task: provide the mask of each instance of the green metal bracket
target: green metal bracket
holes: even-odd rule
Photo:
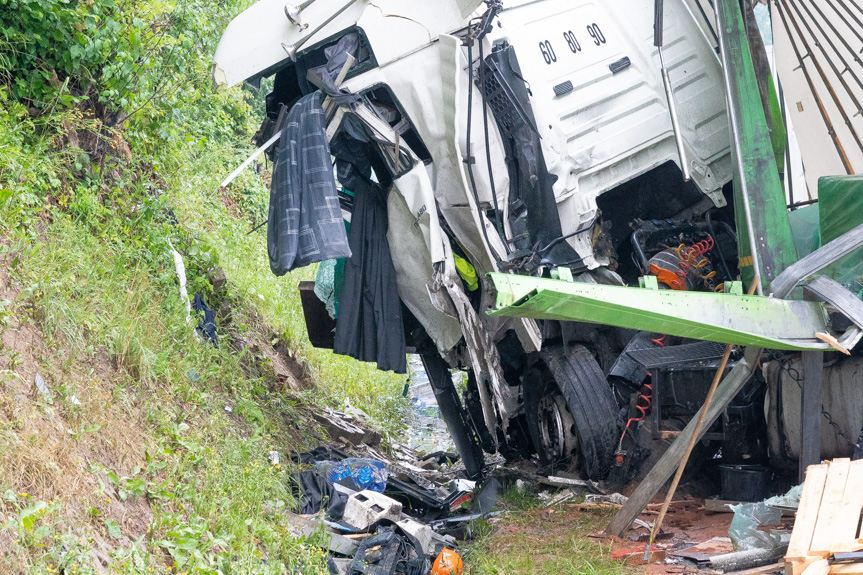
[[[801,350],[830,349],[827,345],[813,336],[817,332],[828,332],[828,314],[821,302],[793,301],[767,297],[718,293],[657,290],[574,282],[498,273],[490,273],[490,277],[497,292],[496,308],[488,313],[493,315],[601,324],[745,346],[751,345],[772,349]]]
[[[725,281],[724,284],[724,293],[732,295],[742,296],[744,294],[742,281]]]
[[[639,287],[641,288],[653,290],[658,290],[659,288],[657,277],[652,275],[639,277]]]

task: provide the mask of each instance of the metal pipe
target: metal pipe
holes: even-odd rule
[[[299,5],[285,4],[284,10],[286,15],[290,21],[302,29],[308,28],[308,24],[303,24],[301,21],[301,12],[317,0],[306,0]]]
[[[836,148],[847,174],[852,175],[854,172],[843,146],[837,135],[824,105],[814,84],[792,35],[782,7],[776,4],[776,9],[779,14],[793,50],[799,63],[799,66],[805,77],[807,84],[815,100],[828,132]]]
[[[863,145],[856,131],[851,124],[850,119],[832,85],[829,81],[825,72],[816,58],[807,41],[792,12],[786,8],[788,4],[795,7],[795,11],[806,26],[805,20],[802,14],[796,6],[790,2],[786,4],[785,0],[779,0],[782,5],[785,6],[790,20],[800,38],[803,45],[827,89],[839,112],[851,133],[853,138],[862,152],[863,150]],[[839,74],[829,57],[827,59],[835,73]],[[824,53],[826,58],[826,53],[820,43],[816,42]],[[844,80],[840,74],[839,79],[844,84]],[[814,36],[814,35],[807,25],[807,30]]]
[[[682,134],[679,124],[679,122],[673,92],[673,90],[668,71],[664,64],[662,48],[658,47],[659,56],[663,81],[669,108],[669,112],[678,152],[681,164],[681,170],[684,182],[690,181],[691,177]]]
[[[296,62],[296,53],[306,42],[356,2],[356,0],[349,0],[345,5],[330,16],[322,23],[311,32],[294,44],[291,45],[281,44],[282,47],[286,52],[292,61]]]
[[[747,226],[747,231],[754,271],[754,277],[761,278],[761,265],[752,221],[752,213],[747,183],[743,166],[743,160],[739,137],[740,132],[737,117],[735,112],[738,108],[734,98],[729,75],[729,62],[724,39],[725,29],[725,24],[722,20],[721,11],[719,7],[719,2],[737,1],[735,0],[715,0],[714,5],[715,16],[719,35],[719,42],[723,71],[723,75],[732,133],[732,140],[736,161]],[[760,280],[756,284],[757,295],[763,295],[763,289]]]
[[[667,100],[672,127],[679,156],[681,173],[685,182],[690,181],[691,177],[685,150],[683,138],[679,124],[672,86],[669,74],[664,62],[662,47],[664,43],[663,37],[664,27],[664,11],[663,0],[655,0],[654,13],[654,44],[658,51],[663,82]]]

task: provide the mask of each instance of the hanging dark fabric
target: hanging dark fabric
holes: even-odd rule
[[[388,226],[386,203],[386,191],[376,184],[361,177],[352,177],[351,181],[355,198],[350,231],[350,248],[353,255],[346,262],[333,352],[365,361],[375,361],[380,370],[406,373],[406,355],[404,329],[400,299],[398,295],[395,272],[386,235]]]
[[[291,270],[328,259],[344,258],[351,255],[343,222],[325,129],[324,113],[321,106],[322,97],[320,92],[315,92],[300,99],[291,109],[280,140],[274,163],[268,222],[268,251],[272,272],[279,277]]]

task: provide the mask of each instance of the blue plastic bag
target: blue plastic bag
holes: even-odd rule
[[[341,461],[323,461],[315,463],[315,471],[324,477],[331,484],[335,484],[348,477],[352,479],[358,490],[363,490],[367,489],[381,493],[385,490],[388,477],[388,470],[383,462],[367,458],[347,458]]]

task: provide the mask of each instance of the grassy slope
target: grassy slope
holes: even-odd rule
[[[133,201],[124,202],[125,190],[77,189],[46,195],[43,188],[60,187],[68,163],[50,142],[17,137],[27,124],[19,106],[0,101],[0,284],[0,573],[161,573],[165,572],[240,573],[326,573],[320,552],[289,535],[279,510],[293,503],[286,486],[286,452],[318,444],[315,427],[303,413],[302,402],[336,404],[345,396],[382,422],[397,421],[406,404],[400,394],[405,377],[378,373],[372,367],[311,348],[306,340],[295,285],[299,276],[311,277],[308,269],[293,277],[273,278],[268,269],[263,235],[246,236],[249,223],[233,217],[213,190],[215,181],[236,161],[232,154],[191,145],[161,159],[169,176],[155,208],[139,198],[155,198],[150,181],[129,179]],[[193,288],[208,287],[198,263],[221,263],[228,278],[227,293],[220,296],[231,312],[218,349],[197,340],[187,323],[166,241],[183,244]],[[317,388],[300,396],[275,378],[259,348],[241,342],[275,343],[282,340]],[[136,224],[148,209],[172,208],[180,226],[152,230]],[[238,187],[246,202],[266,203],[261,183],[248,175]],[[52,396],[43,398],[32,383],[37,372],[45,379]],[[272,448],[282,452],[282,466],[270,465],[266,456]]]

